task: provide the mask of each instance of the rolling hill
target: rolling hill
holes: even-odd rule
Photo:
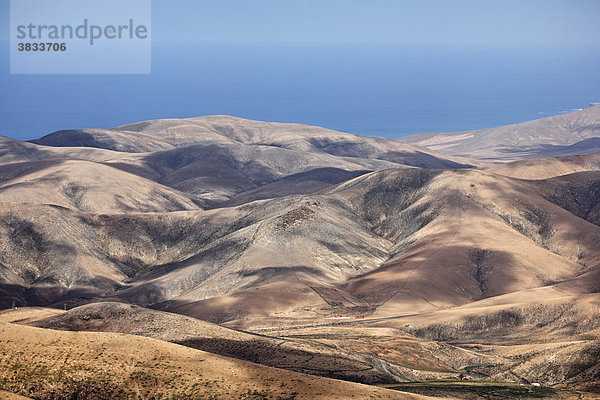
[[[458,387],[401,387],[414,392],[466,398],[476,390],[492,390],[490,399],[506,390],[569,398],[564,388],[599,391],[600,250],[600,153],[529,159],[541,148],[552,154],[592,151],[599,107],[518,125],[457,135],[420,136],[431,150],[393,140],[351,135],[299,124],[268,123],[223,116],[150,121],[109,129],[63,130],[28,143],[2,137],[0,156],[0,308],[31,306],[66,308],[66,313],[44,309],[5,312],[4,333],[77,345],[86,340],[60,330],[96,332],[104,347],[117,350],[128,342],[153,347],[161,354],[176,354],[174,367],[191,368],[204,375],[207,371],[178,357],[186,351],[210,360],[229,360],[232,369],[246,368],[266,377],[272,367],[293,371],[284,377],[320,386],[326,384],[295,372],[377,385],[440,379],[457,381]],[[518,159],[508,163],[475,167],[464,162],[466,156],[481,160]],[[465,377],[484,386],[465,390],[457,377]],[[254,390],[241,381],[218,392]],[[30,351],[34,339],[24,342],[25,350],[9,342],[10,351]],[[179,386],[207,384],[185,376]],[[46,365],[39,351],[26,362]],[[371,388],[363,393],[384,396],[391,391]],[[535,393],[532,381],[553,387]],[[482,387],[497,382],[510,382],[510,387]],[[134,378],[122,376],[115,390]],[[268,391],[262,380],[255,390]],[[29,385],[18,393],[31,396]],[[104,358],[102,370],[113,371]],[[292,393],[271,391],[272,396]]]
[[[148,121],[106,130],[94,129],[59,131],[27,144],[6,138],[2,139],[13,148],[6,155],[6,163],[52,159],[82,160],[102,163],[142,177],[194,196],[195,201],[205,207],[212,207],[231,201],[236,197],[271,197],[278,186],[286,185],[286,179],[302,180],[302,185],[287,185],[286,194],[309,193],[323,188],[322,180],[339,182],[353,173],[399,167],[442,168],[463,168],[469,165],[434,152],[388,139],[347,134],[307,125],[259,122],[226,116],[210,116],[197,118]],[[274,188],[260,187],[278,182]]]
[[[600,106],[594,106],[582,110],[522,123],[471,131],[447,133],[428,133],[412,135],[397,139],[401,142],[425,147],[446,154],[459,157],[467,157],[485,162],[510,161],[528,158],[594,153],[600,151]]]
[[[346,399],[357,398],[416,399],[427,397],[408,394],[360,384],[311,376],[258,365],[151,338],[116,333],[64,332],[19,325],[8,322],[0,322],[0,349],[3,361],[0,365],[0,373],[3,389],[35,398],[54,398],[58,395],[79,398],[152,398],[168,396],[194,399],[211,398],[283,398],[312,399],[317,397]],[[0,318],[12,320],[10,315],[0,314]],[[20,318],[27,317],[27,313],[20,312]],[[12,356],[17,353],[21,354],[18,359]]]

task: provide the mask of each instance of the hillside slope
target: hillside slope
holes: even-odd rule
[[[424,397],[359,384],[309,376],[293,372],[258,365],[213,354],[150,338],[113,333],[64,332],[0,322],[0,353],[3,361],[0,365],[0,379],[5,390],[40,399],[53,399],[57,395],[82,398],[110,398],[131,397],[152,398],[167,396],[193,399],[212,398],[286,398],[311,399],[320,397],[346,399],[357,398],[416,399]]]
[[[147,180],[188,194],[191,200],[205,209],[252,199],[278,197],[282,195],[314,193],[331,183],[338,183],[352,175],[374,170],[399,167],[442,168],[464,168],[470,165],[426,149],[400,143],[390,139],[354,135],[306,125],[262,122],[226,116],[207,116],[196,118],[147,121],[106,130],[90,129],[59,131],[30,142],[24,142],[0,136],[0,165],[4,165],[4,175],[13,176],[23,169],[22,163],[41,161],[50,162],[83,161],[99,163],[104,166],[92,166],[86,163],[86,171],[94,167],[101,176],[105,166],[110,166],[131,174],[126,178],[131,187],[149,186]],[[148,211],[139,205],[131,207],[131,211]],[[77,167],[73,166],[70,175],[77,177]],[[133,175],[143,178],[140,182],[133,182]],[[43,168],[41,164],[25,168]],[[77,184],[86,188],[86,181]],[[69,184],[60,181],[57,186]],[[57,205],[64,205],[64,201],[58,201]],[[283,194],[278,194],[279,188],[283,189]],[[116,207],[120,211],[127,207]]]
[[[194,203],[194,197],[140,176],[104,164],[77,160],[47,160],[4,165],[0,165],[0,202],[11,203],[25,203],[50,204],[82,211],[101,213],[158,212],[164,212],[188,210],[196,210],[201,208]]]
[[[573,154],[585,154],[600,151],[600,106],[595,106],[577,111],[522,123],[471,131],[446,133],[428,133],[412,135],[397,139],[401,142],[421,146],[453,156],[468,157],[487,162],[500,161],[509,161],[527,158],[568,155]]]
[[[3,203],[0,215],[4,304],[16,295],[20,302],[40,305],[99,296],[118,299],[142,305],[153,305],[219,322],[253,316],[269,317],[283,313],[307,317],[324,316],[347,309],[380,314],[422,311],[459,305],[480,299],[565,281],[598,268],[600,260],[597,194],[600,176],[596,170],[543,181],[524,181],[481,170],[440,171],[413,169],[394,169],[362,175],[318,194],[257,201],[229,208],[178,212],[101,215],[48,205]]]
[[[600,152],[586,155],[576,155],[560,157],[550,157],[530,159],[498,164],[493,165],[485,168],[485,170],[501,175],[522,179],[533,180],[541,180],[573,173],[587,171],[596,171],[600,170]]]
[[[139,335],[288,370],[368,383],[392,383],[464,377],[474,380],[517,383],[510,390],[542,394],[519,386],[520,379],[597,391],[600,272],[600,154],[522,160],[506,164],[472,168],[436,153],[387,139],[360,137],[297,124],[265,123],[221,116],[180,120],[149,121],[108,130],[60,131],[31,144],[1,138],[9,150],[0,154],[0,308],[36,305],[70,309],[66,313],[44,309],[22,317],[20,321],[52,329],[113,332]],[[9,325],[8,332],[45,340],[42,334]],[[130,337],[104,347],[154,344]],[[575,125],[588,124],[585,133],[594,130],[589,109]],[[51,340],[73,341],[78,336],[54,332]],[[13,351],[30,351],[14,343],[1,341]],[[18,310],[0,314],[14,323]],[[39,351],[28,362],[45,364]],[[563,129],[578,130],[557,117]],[[246,382],[226,390],[246,390]],[[556,359],[544,356],[548,351],[556,352]],[[537,141],[531,130],[528,142]],[[171,365],[196,368],[185,363]]]

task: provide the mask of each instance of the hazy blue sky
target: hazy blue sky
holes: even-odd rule
[[[293,42],[374,42],[484,44],[600,44],[600,1],[595,0],[222,0],[152,0],[154,40],[260,41]],[[0,0],[0,29],[6,41],[8,30],[9,0]],[[58,7],[61,0],[54,0]]]
[[[596,0],[368,0],[230,0],[208,1],[186,0],[154,0],[153,5],[154,39],[239,41],[360,42],[461,43],[511,44],[524,43],[600,44],[600,1]]]

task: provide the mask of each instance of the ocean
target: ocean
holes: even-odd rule
[[[600,48],[532,47],[501,47],[386,44],[257,44],[188,42],[184,43],[154,43],[152,50],[152,74],[146,75],[8,75],[8,53],[5,42],[2,46],[0,60],[4,66],[0,79],[0,134],[21,139],[33,139],[60,129],[85,128],[107,128],[149,119],[191,117],[214,114],[225,114],[266,121],[306,123],[351,133],[395,138],[414,133],[468,130],[521,122],[582,108],[600,100]]]

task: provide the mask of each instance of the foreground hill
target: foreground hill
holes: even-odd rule
[[[421,146],[453,156],[468,157],[487,162],[494,161],[508,161],[526,158],[570,155],[600,152],[600,106],[595,106],[583,110],[516,124],[471,131],[447,133],[428,133],[412,135],[397,139],[402,142]]]
[[[21,309],[0,314],[0,321],[39,326],[53,329],[129,333],[181,344],[213,353],[322,376],[333,376],[347,380],[379,379],[371,382],[389,383],[397,390],[460,398],[527,398],[578,399],[595,398],[593,394],[561,390],[560,386],[597,392],[598,373],[595,355],[600,351],[599,326],[600,304],[591,295],[571,296],[566,292],[548,288],[529,293],[518,293],[476,302],[460,307],[413,316],[344,321],[308,327],[284,326],[263,330],[257,335],[232,330],[192,318],[119,303],[97,303],[75,308],[67,312],[49,309]],[[413,383],[427,379],[444,379],[445,384]],[[464,386],[455,380],[460,374],[472,382]],[[516,380],[520,385],[496,383]],[[542,383],[543,387],[536,389],[530,382]]]
[[[309,374],[353,381],[362,383],[381,384],[397,382],[399,378],[395,371],[370,357],[356,352],[342,351],[327,345],[308,343],[304,341],[253,334],[230,329],[211,323],[182,315],[159,311],[123,303],[100,302],[77,307],[61,313],[33,315],[33,310],[27,312],[31,319],[16,318],[20,313],[12,311],[13,318],[21,323],[49,329],[80,331],[96,331],[125,333],[154,338],[217,354],[236,358],[264,365],[286,369]]]
[[[158,398],[162,397],[196,399],[262,398],[299,399],[329,398],[416,399],[424,397],[359,384],[309,376],[293,372],[261,366],[154,339],[123,334],[105,333],[62,332],[0,322],[0,379],[5,390],[40,399],[65,398]],[[6,320],[6,316],[0,314],[0,318]],[[27,317],[20,312],[20,318]]]

